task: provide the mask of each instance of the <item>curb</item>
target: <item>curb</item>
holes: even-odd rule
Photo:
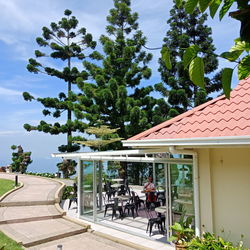
[[[19,186],[14,188],[15,189],[12,189],[6,193],[1,196],[0,198],[0,202],[10,194],[16,191],[24,186],[25,185],[21,182],[18,182],[21,184]]]
[[[141,245],[134,243],[128,241],[117,237],[100,232],[93,230],[89,230],[87,231],[97,236],[113,241],[113,242],[121,244],[135,249],[142,250],[154,250],[151,248],[145,247]]]
[[[70,217],[66,215],[62,217],[62,218],[66,220],[74,223],[84,227],[88,230],[91,230],[91,225],[75,219]]]

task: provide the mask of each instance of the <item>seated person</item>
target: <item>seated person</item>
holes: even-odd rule
[[[148,182],[144,184],[144,189],[143,189],[146,194],[146,206],[149,207],[151,203],[155,203],[157,199],[156,195],[155,194],[155,189],[156,191],[155,186],[153,182],[152,184],[153,178],[149,176],[148,178]]]
[[[144,184],[144,190],[143,188],[144,192],[148,193],[146,192],[154,192],[155,190],[155,186],[153,182],[152,184],[153,179],[150,175],[148,178],[148,182]]]

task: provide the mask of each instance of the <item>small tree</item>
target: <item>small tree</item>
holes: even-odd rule
[[[98,127],[90,127],[86,129],[85,128],[85,132],[91,135],[95,135],[95,139],[92,139],[84,141],[73,141],[76,143],[84,145],[89,147],[95,150],[101,151],[105,150],[107,145],[114,142],[121,141],[122,138],[118,137],[117,136],[116,132],[120,129],[118,128],[112,129],[105,125],[101,125]]]
[[[118,137],[116,133],[119,129],[119,128],[112,129],[105,125],[101,125],[98,127],[90,127],[84,131],[93,136],[94,134],[95,138],[96,139],[92,139],[84,141],[75,141],[75,143],[78,143],[89,147],[95,150],[102,151],[106,149],[109,144],[116,142],[121,141],[122,138]],[[124,171],[121,165],[116,163],[117,164],[113,164],[113,170],[119,170],[120,174],[120,176],[124,176]],[[101,162],[99,162],[100,166]]]
[[[61,171],[62,171],[64,179],[65,178],[69,178],[70,176],[75,174],[76,173],[75,168],[77,164],[76,162],[68,159],[63,159],[63,161],[57,164],[58,169]]]
[[[28,165],[32,163],[31,156],[31,152],[24,152],[22,147],[21,145],[17,146],[16,145],[12,145],[11,148],[12,150],[16,150],[17,148],[17,152],[13,152],[12,155],[12,164],[11,162],[12,171],[17,172],[25,173],[27,169]]]

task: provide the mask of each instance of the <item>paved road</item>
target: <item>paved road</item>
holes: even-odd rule
[[[12,193],[0,202],[0,229],[9,236],[27,248],[32,249],[55,249],[58,244],[63,244],[63,250],[86,249],[96,250],[99,249],[106,250],[119,249],[126,250],[133,249],[125,246],[92,234],[88,232],[86,227],[72,222],[66,219],[61,212],[57,209],[55,205],[58,200],[56,198],[57,190],[63,185],[52,179],[43,178],[27,175],[19,175],[19,180],[24,183],[24,187]],[[0,173],[0,178],[10,179],[14,180],[15,176],[14,174],[10,174]]]

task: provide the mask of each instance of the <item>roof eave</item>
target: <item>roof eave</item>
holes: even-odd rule
[[[234,146],[245,146],[249,145],[250,147],[250,136],[229,136],[227,137],[216,137],[194,138],[189,138],[167,139],[160,139],[138,140],[128,140],[122,141],[124,147],[140,148],[151,147],[167,147],[172,146],[193,147],[197,148],[200,147],[211,147]]]

